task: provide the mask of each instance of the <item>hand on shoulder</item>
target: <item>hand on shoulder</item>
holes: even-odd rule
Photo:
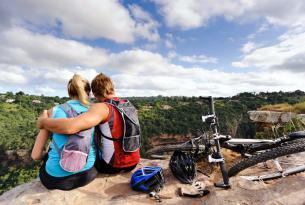
[[[109,109],[106,103],[100,102],[98,103],[96,103],[92,104],[89,110],[91,112],[98,113],[101,117],[103,119],[107,118],[107,117],[109,113]]]
[[[48,110],[44,110],[37,120],[37,124],[36,122],[37,128],[42,129],[43,127],[43,120],[47,118],[48,118]]]

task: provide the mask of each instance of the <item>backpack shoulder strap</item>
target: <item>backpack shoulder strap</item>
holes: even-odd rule
[[[73,108],[70,104],[66,103],[62,104],[61,103],[58,107],[62,109],[64,111],[68,118],[69,118],[75,117],[80,114],[74,109]],[[61,150],[59,148],[57,144],[53,138],[52,136],[52,142],[56,150],[60,157],[61,153]]]
[[[138,126],[140,126],[140,124],[138,118],[137,110],[132,103],[128,100],[120,100],[118,101],[116,100],[111,99],[104,103],[112,105],[116,109],[123,115],[127,117],[132,123]]]
[[[110,101],[103,102],[106,104],[112,106],[112,107],[108,123],[109,121],[113,121],[109,123],[113,124],[114,116],[114,111],[115,107],[117,110],[117,106],[115,105],[113,100],[108,100]],[[99,130],[101,132],[99,132],[102,137],[112,141],[121,141],[121,138],[115,139],[116,138],[111,138],[107,136],[105,136],[101,131],[101,127],[100,129],[101,123],[100,125],[96,126]]]
[[[60,105],[59,104],[59,108],[61,108],[66,114],[68,118],[72,118],[78,116],[80,113],[75,110],[69,103],[65,103]]]
[[[136,108],[134,106],[129,100],[124,101],[126,102],[119,102],[115,107],[122,112],[125,116],[131,120],[134,124],[139,125],[138,117]]]
[[[52,137],[52,142],[59,156],[61,156],[61,151],[58,146],[54,139]]]

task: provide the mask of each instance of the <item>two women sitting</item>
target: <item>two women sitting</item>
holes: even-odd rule
[[[88,184],[97,176],[97,172],[111,174],[134,169],[139,162],[140,158],[140,154],[139,149],[131,152],[126,152],[123,148],[121,139],[124,134],[124,122],[121,114],[110,101],[120,102],[125,100],[118,98],[115,94],[114,86],[112,80],[104,74],[100,73],[92,80],[91,87],[87,80],[76,74],[68,83],[68,93],[71,100],[66,102],[72,109],[81,114],[73,118],[69,118],[61,106],[56,106],[52,109],[44,112],[37,122],[40,131],[36,139],[32,154],[33,159],[38,160],[43,158],[44,162],[40,170],[39,176],[42,183],[47,189],[53,189],[70,190]],[[86,164],[81,170],[74,172],[67,171],[63,169],[60,163],[61,156],[58,150],[62,150],[71,135],[93,127],[97,127],[92,133],[89,150]],[[52,136],[53,141],[47,154],[43,157],[43,150],[47,141]],[[89,104],[89,94],[91,89],[98,103]],[[98,142],[102,139],[102,143]]]

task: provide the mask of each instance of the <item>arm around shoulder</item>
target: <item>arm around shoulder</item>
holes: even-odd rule
[[[105,119],[107,118],[109,113],[109,109],[107,105],[104,103],[94,103],[87,112],[82,114],[75,118],[70,118],[73,119],[72,123],[70,124],[71,132],[73,133],[83,130],[88,129],[95,126],[99,124]]]
[[[97,125],[105,119],[107,118],[109,111],[108,106],[104,103],[95,103],[97,104],[93,104],[87,112],[80,115],[74,118],[67,118],[57,119],[45,118],[41,119],[41,123],[42,127],[53,132],[59,133],[62,134],[72,134],[78,132],[82,130],[88,129]]]

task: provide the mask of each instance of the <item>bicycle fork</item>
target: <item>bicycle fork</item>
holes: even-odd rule
[[[214,184],[215,188],[216,187],[227,189],[231,187],[230,185],[228,173],[225,167],[225,161],[223,156],[222,156],[220,144],[219,140],[219,136],[217,134],[217,129],[215,134],[214,141],[216,149],[216,152],[214,152],[214,156],[209,155],[208,158],[209,163],[218,163],[220,167],[223,179],[223,182],[215,183]]]
[[[220,167],[223,179],[223,182],[214,183],[214,186],[217,187],[227,189],[231,187],[229,180],[228,172],[227,171],[225,167],[225,161],[221,153],[220,145],[219,140],[220,139],[215,139],[215,143],[217,152],[216,153],[219,160],[218,162]]]

